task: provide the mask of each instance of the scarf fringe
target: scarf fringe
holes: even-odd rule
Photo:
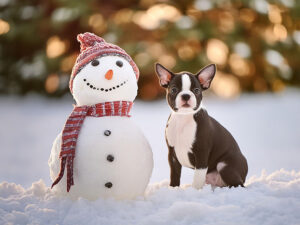
[[[59,175],[58,176],[53,183],[51,187],[51,189],[58,183],[59,183],[61,179],[62,179],[64,174],[65,168],[67,165],[67,192],[69,192],[72,185],[74,185],[73,172],[73,166],[74,156],[70,155],[69,156],[65,156],[61,158],[61,162]]]

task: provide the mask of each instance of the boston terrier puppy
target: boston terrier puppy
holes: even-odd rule
[[[201,188],[207,183],[213,187],[222,187],[227,186],[232,187],[243,186],[248,170],[247,160],[241,152],[237,143],[231,134],[224,127],[208,114],[206,110],[201,107],[202,96],[202,92],[209,88],[216,72],[216,66],[213,64],[207,66],[202,69],[195,75],[188,72],[173,73],[160,64],[157,63],[155,67],[161,86],[166,88],[167,96],[166,94],[167,101],[172,111],[167,123],[165,133],[167,145],[169,150],[168,157],[170,169],[170,186],[179,186],[182,166],[190,168],[194,170],[194,177],[192,186],[197,189]]]

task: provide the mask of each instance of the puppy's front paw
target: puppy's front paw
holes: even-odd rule
[[[205,183],[206,182],[201,182],[198,180],[199,181],[195,180],[197,181],[194,180],[192,184],[192,187],[199,190],[200,189],[202,189]]]
[[[205,184],[207,168],[203,169],[196,169],[194,175],[193,184],[192,182],[192,187],[194,187],[196,189],[202,189],[202,188]]]

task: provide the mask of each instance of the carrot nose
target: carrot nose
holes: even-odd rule
[[[113,77],[113,69],[112,71],[111,69],[107,71],[105,75],[105,77],[107,80],[111,80]]]

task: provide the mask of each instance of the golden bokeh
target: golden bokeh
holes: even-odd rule
[[[275,79],[272,83],[272,90],[276,92],[279,92],[284,90],[285,88],[285,84],[279,79]]]
[[[165,49],[165,48],[161,43],[157,42],[153,43],[150,43],[147,47],[147,51],[153,58],[158,59],[163,53],[164,55]]]
[[[46,53],[49,59],[50,58],[55,58],[61,55],[66,52],[66,51],[68,47],[68,41],[63,41],[57,36],[53,36],[49,38],[47,42]]]
[[[181,15],[180,11],[175,7],[167,4],[157,4],[151,7],[147,10],[147,14],[156,19],[161,20],[163,19],[168,21],[175,22],[180,19]]]
[[[158,59],[158,62],[166,67],[166,68],[171,69],[176,65],[176,61],[175,57],[169,54],[163,54],[165,55],[161,55]]]
[[[252,10],[248,8],[244,8],[239,11],[239,16],[242,21],[249,24],[253,23],[256,17],[256,13]]]
[[[271,22],[275,24],[280,24],[282,21],[281,11],[277,5],[269,5],[268,17]]]
[[[220,23],[219,28],[222,31],[226,33],[230,32],[234,29],[235,23],[233,14],[230,12],[227,11],[220,13],[219,18]]]
[[[280,24],[275,24],[273,29],[273,33],[276,39],[279,40],[283,41],[284,40],[287,38],[287,30],[284,25]]]
[[[8,33],[10,29],[10,27],[9,23],[2,19],[0,19],[0,35],[2,35]]]
[[[220,40],[216,39],[211,39],[208,41],[207,48],[207,53],[206,51],[207,56],[212,62],[220,65],[224,65],[226,63],[229,50],[226,44]]]
[[[121,47],[129,54],[138,66],[141,74],[139,82],[139,89],[148,83],[157,89],[156,95],[149,92],[149,96],[161,97],[163,93],[156,81],[154,63],[158,62],[170,70],[195,72],[201,67],[212,63],[216,64],[218,73],[214,87],[217,94],[224,97],[236,96],[243,90],[248,92],[275,91],[282,90],[284,85],[292,85],[299,86],[299,64],[297,60],[297,51],[300,44],[300,23],[297,19],[300,1],[292,0],[211,1],[207,0],[176,1],[154,0],[92,2],[88,4],[78,0],[74,6],[71,0],[55,2],[50,5],[42,1],[38,4],[27,7],[26,1],[16,5],[16,1],[10,1],[20,12],[20,20],[14,20],[13,10],[7,9],[6,13],[0,20],[0,36],[3,41],[1,48],[3,66],[1,67],[4,80],[8,85],[2,85],[5,91],[10,92],[10,75],[23,78],[16,81],[22,93],[27,93],[32,89],[38,92],[42,91],[33,85],[22,81],[28,77],[45,83],[48,75],[52,75],[47,82],[47,92],[53,90],[48,83],[55,83],[55,76],[51,73],[56,73],[59,77],[59,86],[62,91],[52,93],[57,96],[65,93],[67,83],[63,75],[70,74],[77,57],[80,53],[80,44],[76,39],[76,34],[90,32],[104,38],[107,43],[111,43]],[[139,97],[149,99],[145,90],[151,89],[147,86]],[[48,13],[33,14],[34,10],[38,10],[44,8]],[[34,33],[38,39],[31,38]],[[11,54],[3,54],[6,50]],[[223,86],[228,84],[229,88]]]
[[[59,85],[59,76],[56,74],[50,74],[47,78],[45,82],[45,89],[49,94],[53,93],[58,89]]]
[[[241,76],[246,76],[250,75],[250,64],[247,60],[242,58],[237,54],[231,54],[229,58],[229,64],[231,69],[234,74]]]
[[[265,40],[268,44],[274,44],[277,40],[276,36],[274,35],[273,28],[274,27],[270,26],[266,28],[263,32],[264,33],[262,33]]]
[[[155,19],[148,15],[146,11],[139,11],[135,13],[133,17],[133,21],[142,28],[148,30],[152,30],[158,28],[160,20]]]
[[[219,71],[218,70],[212,83],[211,88],[219,97],[226,98],[230,98],[237,97],[240,95],[241,89],[239,81],[236,77],[231,74],[224,73]]]
[[[123,9],[119,11],[117,11],[114,15],[113,19],[116,24],[121,24],[130,23],[132,19],[134,12],[133,14],[133,10],[126,8],[124,9]]]
[[[61,63],[60,67],[63,72],[70,72],[72,69],[76,60],[78,54],[76,53],[74,53],[64,58],[61,62]]]
[[[105,21],[102,15],[98,13],[99,14],[94,14],[90,16],[88,22],[89,26],[91,26],[93,30],[96,34],[100,34],[106,31],[107,26]]]
[[[193,59],[195,56],[195,52],[193,48],[191,46],[187,45],[183,45],[178,48],[178,55],[181,59],[185,61]]]
[[[137,11],[132,18],[134,22],[142,28],[147,30],[151,30],[156,29],[160,26],[160,22],[163,20],[169,21],[171,22],[175,22],[181,18],[181,14],[177,8],[173,6],[166,4],[157,4],[144,11]]]

